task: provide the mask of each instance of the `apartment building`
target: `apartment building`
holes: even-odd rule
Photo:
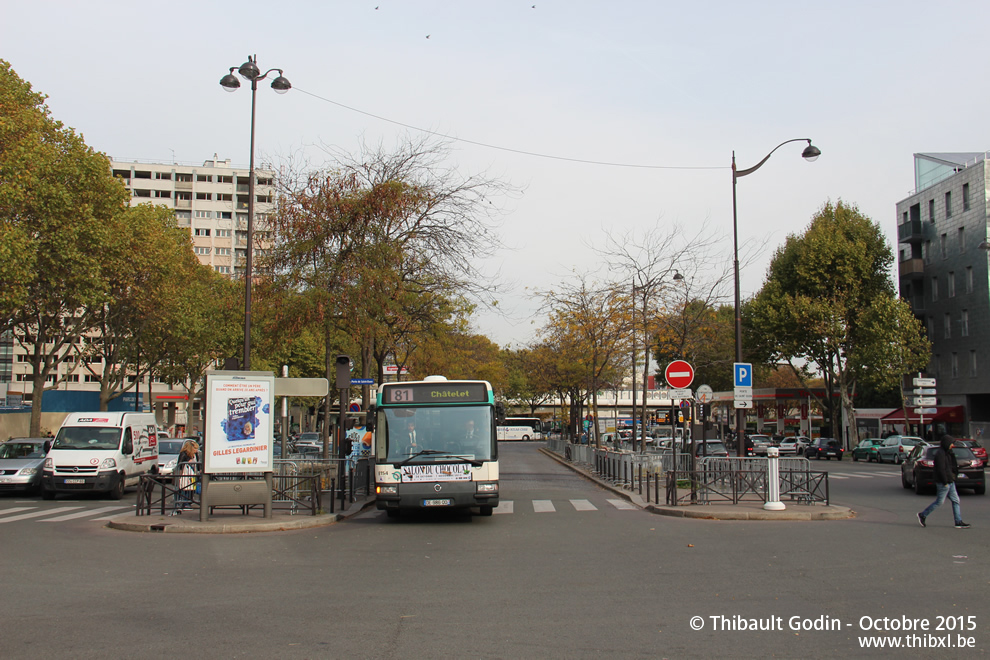
[[[218,272],[234,277],[243,277],[246,259],[249,188],[249,168],[232,166],[230,159],[221,160],[215,155],[201,165],[136,161],[111,160],[113,174],[121,179],[130,192],[132,206],[148,202],[174,209],[178,226],[188,228],[193,240],[194,250],[200,261]],[[5,397],[0,397],[0,408],[6,399],[13,401],[29,400],[32,395],[30,369],[24,349],[15,343],[9,332],[0,336],[0,384],[7,384]],[[58,373],[48,376],[48,384],[60,383],[52,398],[55,408],[75,409],[81,399],[77,392],[99,392],[99,381],[83,366],[70,361],[60,364]],[[256,168],[255,203],[255,257],[263,251],[265,221],[274,206],[273,172]],[[149,401],[148,391],[165,397],[172,391],[164,383],[146,380],[139,385],[144,403]],[[133,389],[114,405],[134,409]],[[184,423],[180,413],[174,423]]]
[[[990,287],[988,217],[988,153],[915,153],[915,192],[897,204],[900,296],[910,303],[916,317],[921,320],[933,345],[932,358],[926,375],[936,378],[939,407],[963,407],[963,432],[975,434],[985,428],[990,432]]]

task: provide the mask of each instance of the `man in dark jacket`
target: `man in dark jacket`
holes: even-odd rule
[[[948,435],[944,435],[941,440],[939,449],[934,452],[934,479],[936,483],[937,491],[937,499],[923,511],[917,515],[920,525],[925,528],[927,517],[942,504],[947,495],[951,503],[956,528],[969,528],[970,525],[962,521],[959,499],[955,484],[958,473],[957,461],[952,449],[954,438]]]

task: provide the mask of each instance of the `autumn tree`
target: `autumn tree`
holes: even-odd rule
[[[803,365],[812,365],[824,380],[827,397],[818,404],[828,412],[833,431],[838,437],[841,427],[838,407],[832,405],[832,392],[837,393],[854,435],[857,427],[853,399],[859,382],[882,384],[898,378],[900,374],[923,368],[929,361],[930,347],[923,328],[906,303],[897,297],[888,273],[894,256],[879,226],[853,206],[841,201],[825,203],[802,235],[791,235],[773,257],[765,285],[744,308],[745,347],[752,356],[766,364],[786,363],[803,382],[807,378]]]
[[[45,103],[45,96],[37,93],[13,71],[7,62],[0,62],[0,251],[13,257],[12,261],[0,260],[3,275],[10,277],[11,288],[0,295],[0,304],[4,306],[1,323],[13,330],[14,339],[25,348],[32,378],[31,435],[40,434],[43,391],[56,386],[49,378],[95,325],[97,311],[110,298],[105,246],[112,244],[119,212],[130,197],[122,184],[113,178],[108,158],[87,146],[80,135],[53,118]]]

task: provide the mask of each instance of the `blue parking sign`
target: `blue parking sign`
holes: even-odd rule
[[[752,387],[752,364],[748,363],[734,363],[734,387]]]

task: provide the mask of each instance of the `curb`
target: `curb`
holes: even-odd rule
[[[346,512],[330,514],[281,516],[274,520],[269,520],[237,515],[235,520],[223,521],[214,520],[203,523],[198,518],[178,520],[171,516],[142,516],[143,520],[139,522],[135,521],[136,516],[132,513],[127,513],[110,520],[106,524],[107,528],[129,532],[203,534],[232,534],[289,531],[327,526],[358,514],[374,504],[374,499],[369,499]]]
[[[851,508],[835,505],[829,505],[825,508],[818,507],[807,510],[766,511],[761,508],[755,509],[742,505],[708,505],[662,506],[652,503],[644,502],[638,494],[629,492],[595,476],[586,470],[575,465],[545,447],[540,447],[539,451],[594,483],[622,497],[645,511],[659,515],[704,520],[746,520],[769,521],[821,521],[850,519],[857,515]]]

